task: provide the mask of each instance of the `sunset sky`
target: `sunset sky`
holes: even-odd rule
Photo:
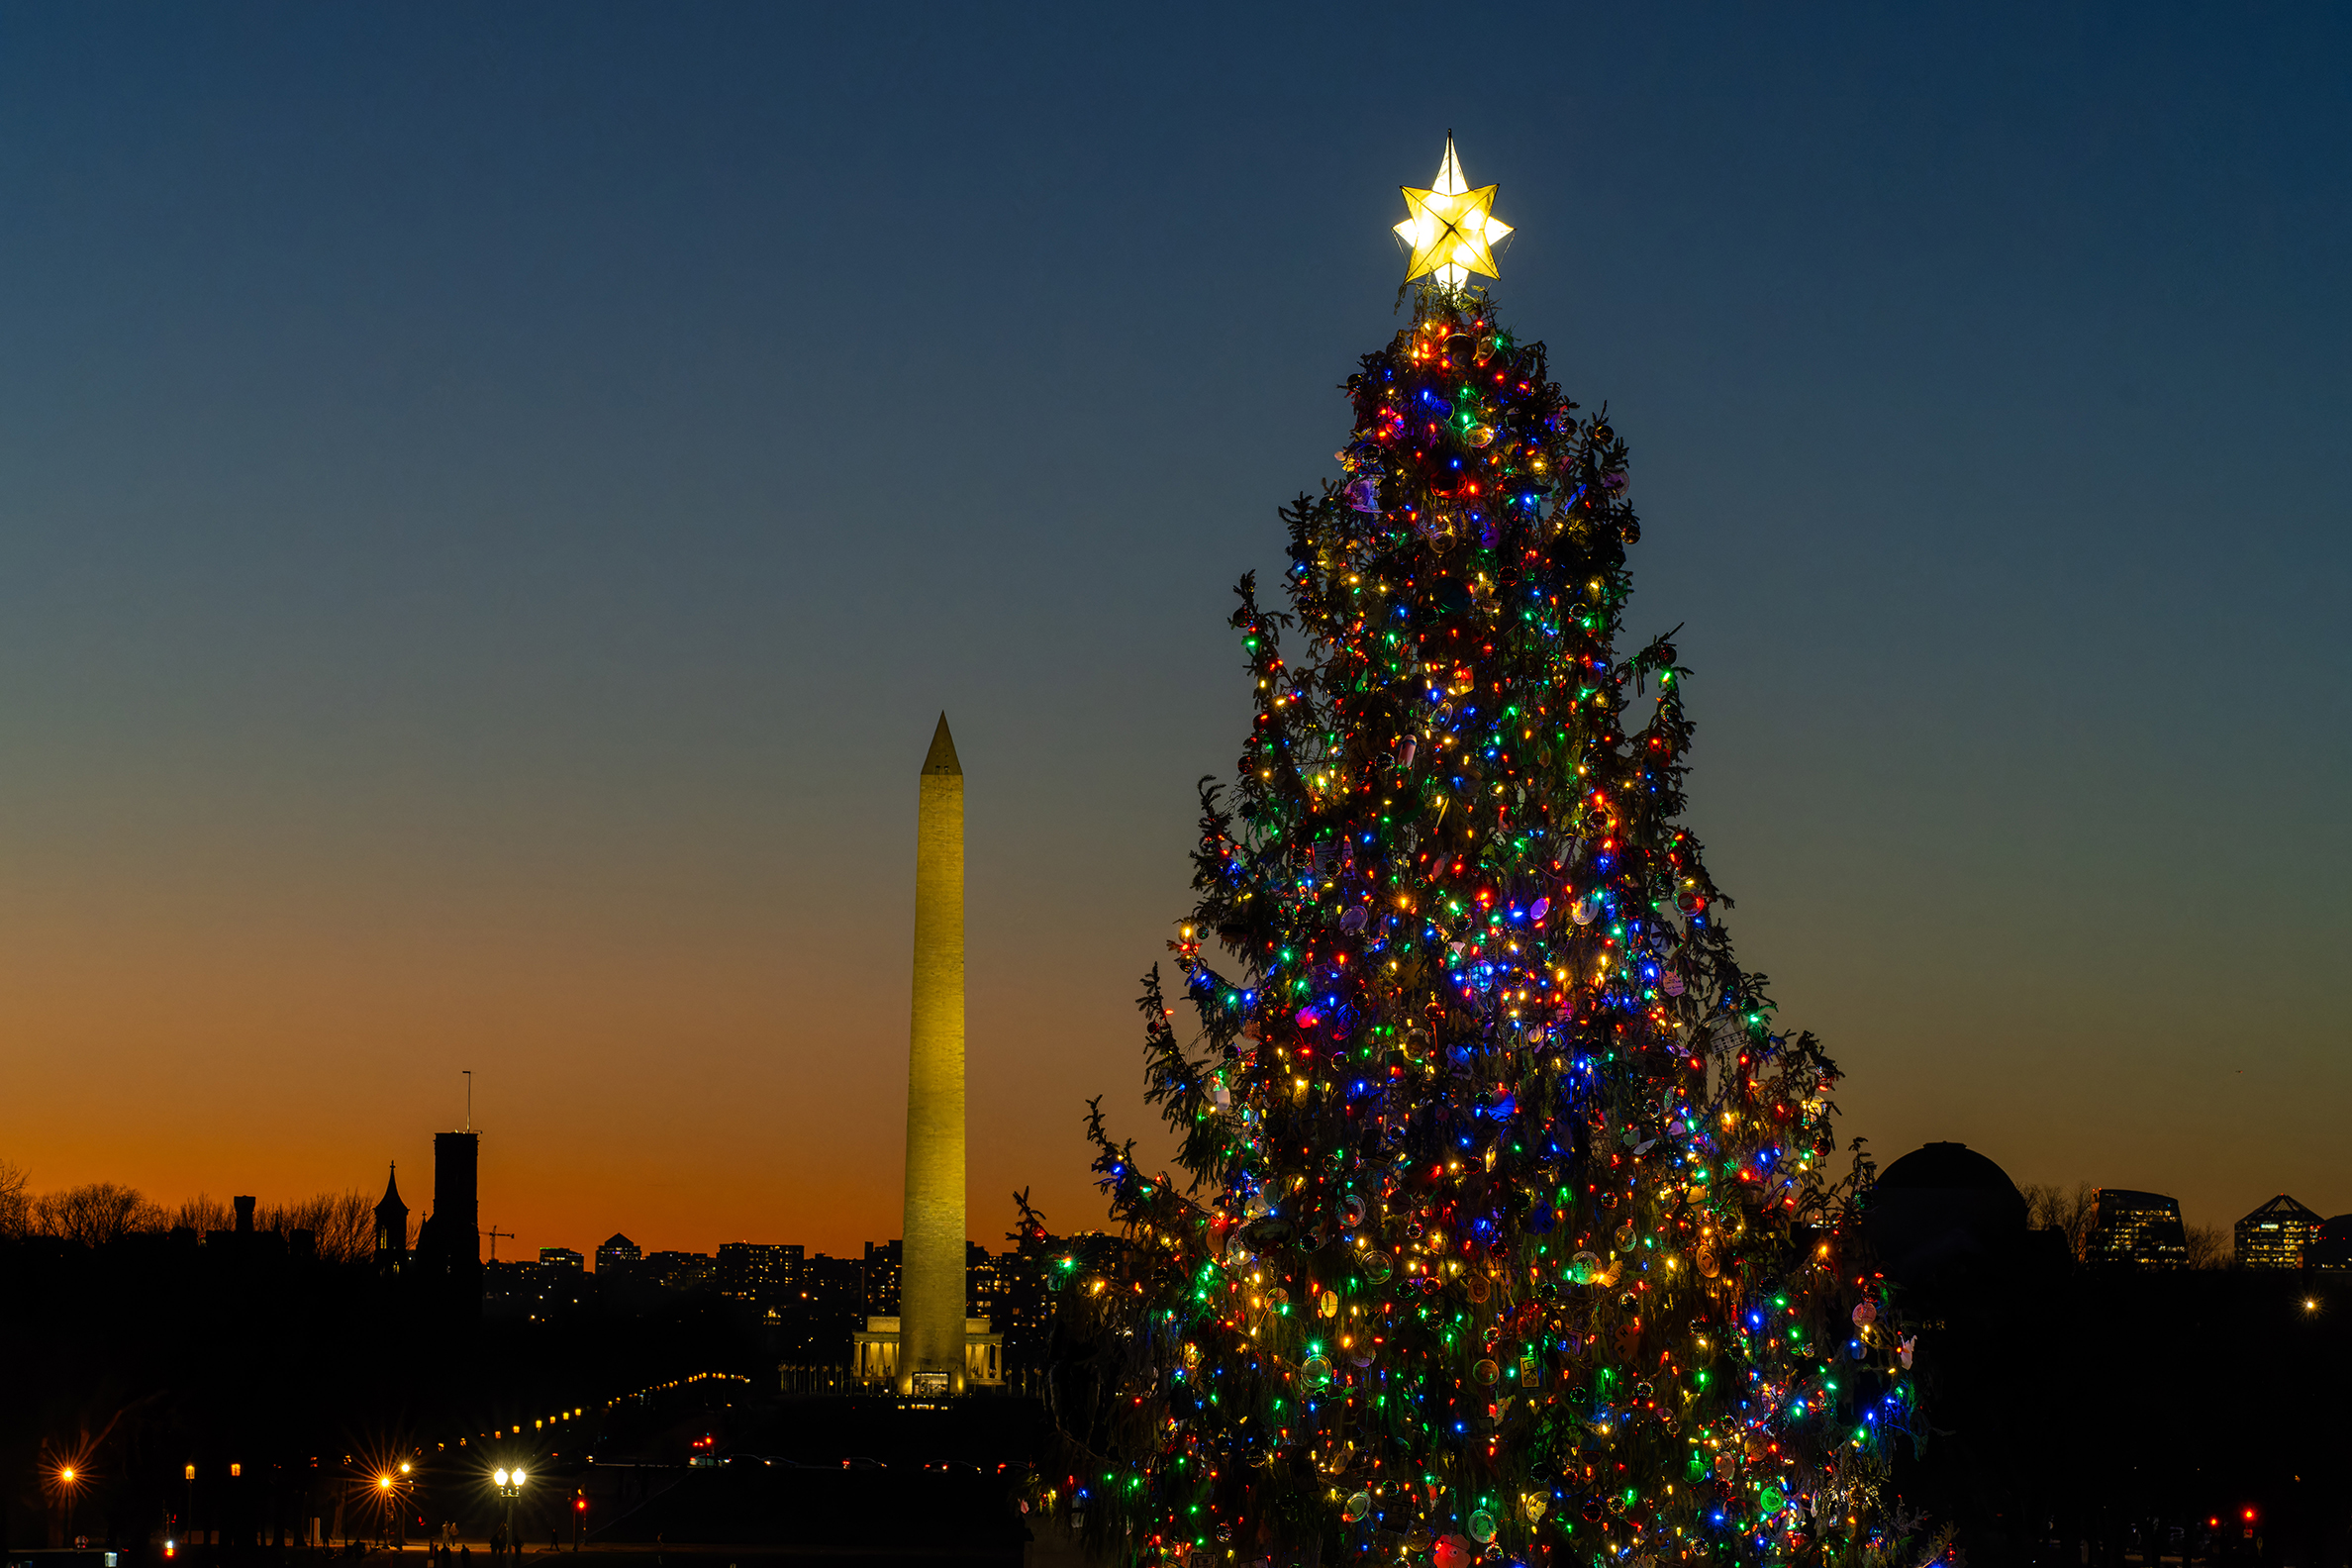
[[[1080,1121],[1097,1093],[1123,1132],[1147,1133],[1133,997],[1188,901],[1194,779],[1230,770],[1250,715],[1228,587],[1282,561],[1276,505],[1335,474],[1347,373],[1396,329],[1398,186],[1429,181],[1447,130],[1509,223],[1501,311],[1630,442],[1643,533],[1628,630],[1679,634],[1700,729],[1692,801],[1742,957],[1846,1068],[1841,1126],[1888,1158],[1932,1137],[1965,1140],[2023,1180],[2154,1188],[2220,1224],[2284,1189],[2326,1215],[2350,1210],[2352,755],[2352,13],[2332,8],[999,8],[90,5],[0,9],[0,1152],[44,1188],[111,1178],[162,1199],[401,1186],[429,1208],[431,1135],[461,1121],[466,1068],[483,1136],[482,1216],[520,1246],[793,1241],[837,1253],[898,1234],[917,766],[944,708],[967,780],[972,1234],[996,1243],[1027,1186],[1058,1226],[1099,1223]]]

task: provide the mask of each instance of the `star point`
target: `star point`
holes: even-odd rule
[[[1442,287],[1458,290],[1471,274],[1498,277],[1492,246],[1514,231],[1491,214],[1498,186],[1467,187],[1450,131],[1440,167],[1431,188],[1401,187],[1409,217],[1393,227],[1410,250],[1408,282],[1433,273]]]

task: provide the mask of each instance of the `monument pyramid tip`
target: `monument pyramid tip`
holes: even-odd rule
[[[961,776],[962,772],[944,712],[942,711],[922,769],[922,773]]]

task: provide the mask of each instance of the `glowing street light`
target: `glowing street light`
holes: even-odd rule
[[[56,1484],[63,1496],[65,1505],[65,1534],[69,1543],[73,1538],[73,1514],[81,1476],[79,1470],[71,1463],[59,1465],[54,1472]]]

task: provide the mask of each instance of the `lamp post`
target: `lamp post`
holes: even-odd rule
[[[502,1516],[502,1531],[509,1550],[516,1545],[513,1524],[514,1500],[518,1498],[527,1478],[524,1470],[519,1467],[512,1469],[501,1467],[494,1472],[494,1480],[503,1503]]]
[[[71,1465],[60,1466],[57,1472],[57,1480],[65,1501],[65,1538],[68,1545],[73,1543],[73,1518],[76,1495],[80,1479],[79,1472]]]

